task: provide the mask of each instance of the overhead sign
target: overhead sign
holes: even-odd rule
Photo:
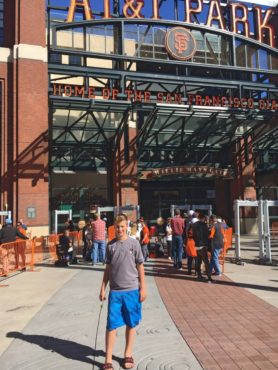
[[[215,95],[209,95],[189,94],[185,95],[177,93],[153,92],[149,90],[137,90],[129,89],[122,91],[118,89],[114,89],[104,88],[98,89],[92,86],[86,87],[87,86],[59,84],[52,84],[53,89],[52,94],[56,96],[71,98],[84,98],[93,99],[116,100],[149,103],[184,104],[208,107],[220,107],[248,109],[270,110],[274,111],[278,110],[278,101],[276,100],[261,99],[257,100],[252,98],[244,98]]]
[[[203,24],[208,27],[217,28],[221,30],[243,35],[249,38],[253,38],[258,41],[269,45],[275,48],[275,39],[274,20],[275,8],[269,8],[264,10],[259,6],[253,6],[251,10],[248,7],[245,2],[232,2],[228,4],[222,4],[217,0],[213,0],[209,1],[209,5],[203,0],[184,0],[184,7],[185,11],[184,18],[185,23],[190,24],[199,23],[198,18],[199,14],[204,21]],[[94,4],[101,0],[69,0],[69,6],[67,22],[74,22],[76,11],[82,11],[84,15],[85,20],[94,20],[93,11]],[[145,19],[143,12],[145,7],[145,0],[125,0],[122,6],[121,12],[126,19]],[[159,0],[147,0],[151,3],[152,9],[152,19],[157,20],[161,19]],[[112,0],[103,0],[103,18],[106,19],[112,18],[111,10]],[[170,5],[175,0],[168,0]],[[254,19],[250,22],[251,17]]]
[[[232,179],[234,175],[233,170],[229,169],[223,169],[214,167],[204,166],[174,166],[170,167],[155,169],[148,171],[142,171],[142,175],[141,175],[140,179],[149,179],[167,176],[180,175],[201,175],[219,177],[223,178]]]
[[[180,60],[187,60],[191,58],[195,54],[196,50],[196,41],[190,32],[190,31],[182,27],[176,27],[169,30],[166,35],[165,42],[165,46],[169,54],[174,58]]]

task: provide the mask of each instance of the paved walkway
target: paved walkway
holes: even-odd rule
[[[197,281],[195,277],[186,275],[184,271],[173,271],[168,260],[152,260],[146,266],[148,297],[143,310],[143,323],[138,327],[134,355],[138,370],[198,370],[203,368],[208,370],[221,369],[278,369],[278,309],[274,306],[278,300],[277,267],[256,265],[256,270],[250,270],[249,266],[226,265],[227,276],[232,277],[237,283],[222,276],[217,283],[212,285]],[[96,345],[95,341],[100,309],[98,294],[103,270],[102,266],[79,265],[66,270],[43,265],[39,272],[19,274],[5,281],[9,286],[0,290],[1,298],[0,321],[0,370],[77,370],[98,369],[104,359],[104,338],[106,315],[106,302],[102,311]],[[115,351],[114,363],[115,369],[119,369],[124,345],[124,332],[122,328],[118,333]],[[257,297],[245,288],[257,293],[266,290],[268,303]],[[252,285],[253,274],[257,274],[256,284]]]
[[[96,347],[95,340],[100,308],[98,297],[103,268],[101,266],[94,268],[90,266],[79,266],[73,271],[77,271],[51,298],[25,327],[23,330],[15,330],[6,332],[7,337],[15,339],[0,358],[0,370],[87,370],[98,369],[104,361],[104,339],[106,319],[106,302],[102,311]],[[143,321],[138,328],[134,356],[139,370],[173,369],[177,370],[194,369],[198,370],[202,368],[183,339],[170,317],[160,297],[152,274],[148,274],[147,278],[148,290],[148,298],[143,308]],[[118,330],[115,352],[114,363],[115,369],[119,369],[121,359],[123,355],[124,337],[124,329]],[[14,301],[13,306],[8,311],[14,310],[14,315],[20,315],[23,309],[19,310],[19,302]],[[68,270],[46,267],[47,271],[52,270],[52,276],[59,271],[63,271],[67,274]],[[12,284],[16,283],[17,279],[27,277],[28,272],[15,278]],[[41,289],[48,283],[46,282],[41,284]],[[40,272],[35,278],[40,279]]]
[[[230,369],[278,369],[278,309],[262,300],[246,290],[243,284],[237,284],[226,277],[218,278],[217,284],[209,284],[197,281],[195,277],[188,276],[184,271],[177,271],[172,269],[167,261],[157,261],[154,268],[157,274],[156,281],[162,298],[168,311],[185,340],[205,370]],[[272,290],[277,295],[277,284]],[[249,289],[252,284],[246,284]]]

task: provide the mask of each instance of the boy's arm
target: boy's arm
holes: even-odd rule
[[[105,295],[106,291],[106,287],[108,283],[109,279],[109,270],[110,266],[108,265],[106,265],[103,276],[103,278],[100,291],[99,297],[100,301],[104,301],[106,299]]]
[[[144,267],[143,263],[139,264],[137,264],[137,268],[139,277],[140,291],[140,302],[142,302],[146,300],[147,294],[145,282],[145,278]]]

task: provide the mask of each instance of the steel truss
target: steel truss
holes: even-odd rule
[[[52,44],[49,43],[49,61],[52,55],[75,56],[80,57],[80,65],[49,63],[49,92],[51,107],[50,130],[57,132],[52,138],[52,167],[65,167],[85,166],[92,168],[105,167],[113,156],[114,150],[126,131],[129,120],[136,120],[138,133],[136,142],[140,169],[171,164],[199,163],[210,163],[221,166],[227,166],[230,162],[226,150],[232,143],[248,134],[257,135],[257,130],[265,121],[277,116],[277,112],[217,107],[189,106],[186,96],[190,94],[225,96],[244,98],[259,98],[263,96],[273,100],[278,94],[278,87],[268,79],[278,74],[276,70],[248,69],[237,66],[233,57],[227,66],[167,60],[142,58],[126,56],[123,47],[126,26],[139,24],[146,25],[147,29],[137,47],[138,51],[145,40],[149,28],[156,26],[166,25],[170,27],[180,25],[177,21],[110,19],[69,24],[59,24],[52,27]],[[117,28],[114,53],[110,54],[88,51],[86,43],[86,34],[92,25],[107,25]],[[70,84],[73,78],[81,78],[85,87],[95,84],[96,99],[82,98],[77,96],[53,95],[53,84],[66,83]],[[125,92],[128,88],[138,93],[147,90],[151,92],[150,100],[155,101],[156,93],[171,94],[182,94],[181,104],[173,104],[145,103],[133,97],[128,102]],[[235,39],[241,40],[263,50],[277,57],[277,50],[252,40],[247,40],[241,36],[228,34],[224,31],[208,29],[202,25],[189,25],[193,29],[220,35],[230,38],[231,46],[231,56],[236,54]],[[84,46],[83,50],[58,46],[57,32],[82,28],[84,35]],[[268,137],[267,132],[256,140],[255,151],[269,150],[272,142]],[[61,126],[52,124],[53,116],[58,109],[68,110],[68,120]],[[118,100],[101,100],[102,88],[119,89]],[[97,68],[88,65],[88,60],[95,58],[112,61],[111,68]],[[83,111],[82,116],[73,121],[69,119],[70,113],[75,111]],[[113,127],[107,125],[110,115],[117,115],[117,125]],[[257,76],[256,82],[250,82],[252,74]],[[205,77],[194,77],[197,71]],[[118,7],[115,1],[115,12]],[[276,133],[273,137],[273,144],[276,137]],[[124,144],[129,145],[127,139]]]

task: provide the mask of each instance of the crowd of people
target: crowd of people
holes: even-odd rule
[[[219,255],[224,246],[224,230],[228,228],[226,222],[220,217],[213,215],[209,217],[196,210],[191,210],[186,214],[181,214],[180,209],[175,209],[173,218],[168,217],[165,221],[161,216],[157,219],[155,224],[151,225],[142,217],[135,221],[128,220],[127,234],[132,238],[137,240],[141,246],[143,257],[145,262],[148,260],[150,253],[154,254],[158,257],[163,256],[167,256],[169,260],[173,261],[173,267],[179,270],[183,270],[183,259],[187,258],[187,274],[192,275],[193,265],[198,279],[203,279],[201,268],[202,264],[204,265],[208,282],[213,282],[212,275],[221,276],[221,269],[219,263]],[[86,223],[82,229],[83,249],[83,260],[93,265],[100,263],[104,265],[108,238],[107,231],[106,218],[95,213],[90,221]],[[66,222],[66,229],[60,239],[59,244],[65,247],[68,257],[68,263],[73,264],[77,263],[77,248],[74,244],[70,232],[77,230],[71,219]]]

